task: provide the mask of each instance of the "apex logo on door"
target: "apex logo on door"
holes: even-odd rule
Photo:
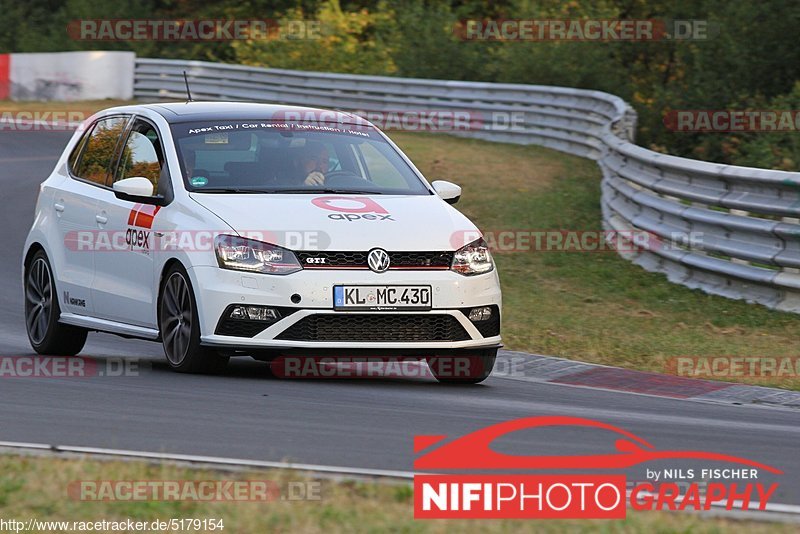
[[[357,198],[342,196],[326,196],[312,199],[312,204],[323,209],[339,212],[340,213],[329,214],[328,218],[332,220],[341,220],[350,222],[359,220],[374,221],[394,221],[388,211],[375,201],[369,198]]]
[[[150,249],[150,232],[156,215],[161,207],[136,203],[129,214],[128,223],[129,227],[126,232],[126,244],[131,251],[136,250],[148,254]]]
[[[160,207],[138,203],[131,209],[128,220],[128,225],[130,226],[139,227],[147,229],[151,229],[156,215],[160,209]]]

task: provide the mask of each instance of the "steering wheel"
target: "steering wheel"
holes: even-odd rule
[[[335,170],[324,174],[325,176],[325,184],[332,186],[350,186],[348,185],[360,186],[367,182],[366,180],[355,173],[347,170]]]

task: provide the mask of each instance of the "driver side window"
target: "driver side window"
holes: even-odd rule
[[[158,186],[164,160],[159,137],[157,132],[153,126],[141,120],[137,120],[134,124],[122,151],[115,181],[133,177],[145,177],[153,184],[154,191],[158,191]]]

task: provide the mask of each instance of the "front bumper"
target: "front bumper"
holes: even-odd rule
[[[201,325],[201,342],[207,346],[242,349],[369,349],[379,350],[462,349],[490,348],[500,346],[500,335],[486,337],[463,313],[462,309],[481,306],[497,306],[497,313],[501,314],[501,293],[496,270],[482,275],[466,277],[450,271],[391,271],[380,274],[364,270],[307,270],[284,276],[245,273],[213,267],[200,266],[189,269],[197,302]],[[376,334],[375,339],[349,340],[323,340],[285,339],[292,326],[310,318],[323,315],[314,320],[329,323],[347,315],[360,317],[368,321],[372,315],[378,324],[386,325],[392,322],[388,317],[397,317],[400,323],[407,323],[411,318],[402,318],[403,315],[441,316],[430,320],[441,322],[447,316],[446,321],[464,330],[457,340],[416,340],[394,339],[390,341],[380,340],[387,337]],[[432,286],[433,310],[419,312],[390,311],[374,312],[333,310],[333,286],[338,284],[391,285],[427,284]],[[231,304],[259,305],[293,309],[292,313],[251,337],[217,334],[221,317]]]

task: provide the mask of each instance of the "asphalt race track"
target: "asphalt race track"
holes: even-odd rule
[[[75,378],[0,378],[0,441],[26,442],[203,455],[275,461],[288,460],[312,464],[412,471],[414,435],[431,434],[462,435],[494,423],[538,415],[564,415],[586,417],[619,426],[651,442],[660,450],[705,450],[748,458],[783,469],[785,475],[769,478],[762,472],[758,482],[776,481],[781,484],[772,501],[800,506],[800,411],[756,406],[736,406],[656,397],[552,384],[538,384],[493,377],[478,386],[441,386],[431,379],[281,380],[268,375],[265,364],[248,359],[235,360],[222,376],[179,375],[169,371],[159,344],[127,340],[106,334],[91,334],[82,355],[103,362],[125,356],[143,363],[139,376]],[[0,273],[0,356],[32,355],[24,329],[20,265],[24,238],[32,220],[38,185],[51,170],[69,135],[62,132],[0,132],[1,250]],[[613,451],[613,442],[604,431],[552,430],[523,431],[498,439],[495,450],[517,454],[598,454]],[[676,464],[664,461],[646,464],[646,468],[708,466],[709,462]],[[629,480],[644,478],[644,465],[628,471]]]

